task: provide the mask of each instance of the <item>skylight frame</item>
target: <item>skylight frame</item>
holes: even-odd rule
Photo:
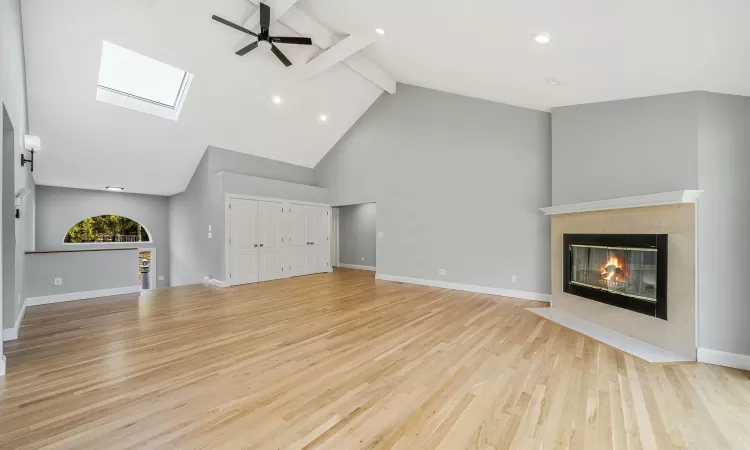
[[[183,76],[173,105],[167,104],[131,93],[100,84],[100,80],[102,68],[100,61],[100,74],[97,80],[97,88],[96,99],[99,101],[141,112],[177,121],[179,117],[193,79],[193,74],[164,62],[149,57],[112,43],[108,41],[103,41],[102,46],[102,62],[104,59],[104,51],[106,43],[113,45],[142,57],[161,63],[181,72]]]

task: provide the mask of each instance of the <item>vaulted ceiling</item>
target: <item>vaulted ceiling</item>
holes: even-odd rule
[[[314,166],[361,116],[394,80],[533,109],[694,90],[750,95],[750,36],[742,30],[750,13],[750,2],[739,0],[632,0],[612,3],[599,0],[465,1],[421,0],[267,0],[274,12],[273,35],[309,35],[317,45],[310,47],[280,46],[295,65],[287,70],[270,52],[254,51],[241,58],[233,52],[250,41],[240,33],[211,20],[212,13],[252,27],[256,0],[23,0],[23,21],[31,133],[41,136],[44,144],[35,169],[35,180],[40,184],[97,189],[121,184],[127,191],[167,195],[183,191],[206,146],[212,145],[310,167]],[[103,39],[195,74],[179,120],[173,121],[96,101],[96,87]],[[532,39],[537,32],[549,32],[552,42],[541,46]],[[280,106],[271,101],[274,94],[284,98]],[[384,36],[373,33],[376,27],[386,30]],[[330,119],[323,124],[318,119],[322,113]]]

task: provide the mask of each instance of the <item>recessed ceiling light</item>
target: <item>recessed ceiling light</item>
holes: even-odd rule
[[[561,84],[561,82],[559,80],[552,78],[545,80],[548,84],[556,86]]]
[[[322,114],[319,116],[319,120],[322,122],[327,122],[328,120],[328,116],[324,114]]]
[[[277,105],[282,103],[283,101],[283,99],[279,96],[273,96],[272,99],[273,103],[277,104]]]
[[[538,33],[534,38],[535,41],[540,44],[548,44],[551,40],[551,36],[547,33]]]
[[[119,192],[124,190],[124,188],[123,187],[115,186],[106,186],[106,190]]]
[[[384,35],[385,33],[385,31],[381,28],[376,28],[375,30],[377,34]]]

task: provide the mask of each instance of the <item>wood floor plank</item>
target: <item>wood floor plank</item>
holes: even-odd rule
[[[659,365],[647,363],[524,310],[543,303],[376,280],[371,272],[342,269],[332,273],[222,289],[199,285],[156,290],[145,293],[29,307],[18,340],[5,343],[7,373],[0,385],[0,448],[257,448],[286,449],[339,448],[461,449],[550,448],[750,448],[750,375],[746,372],[701,364]]]

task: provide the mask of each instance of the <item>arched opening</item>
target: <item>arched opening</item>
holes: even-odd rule
[[[102,215],[100,216],[92,217],[82,220],[70,228],[66,234],[63,241],[64,244],[84,244],[88,243],[95,244],[152,242],[150,234],[144,226],[137,222],[129,218],[116,215]]]

